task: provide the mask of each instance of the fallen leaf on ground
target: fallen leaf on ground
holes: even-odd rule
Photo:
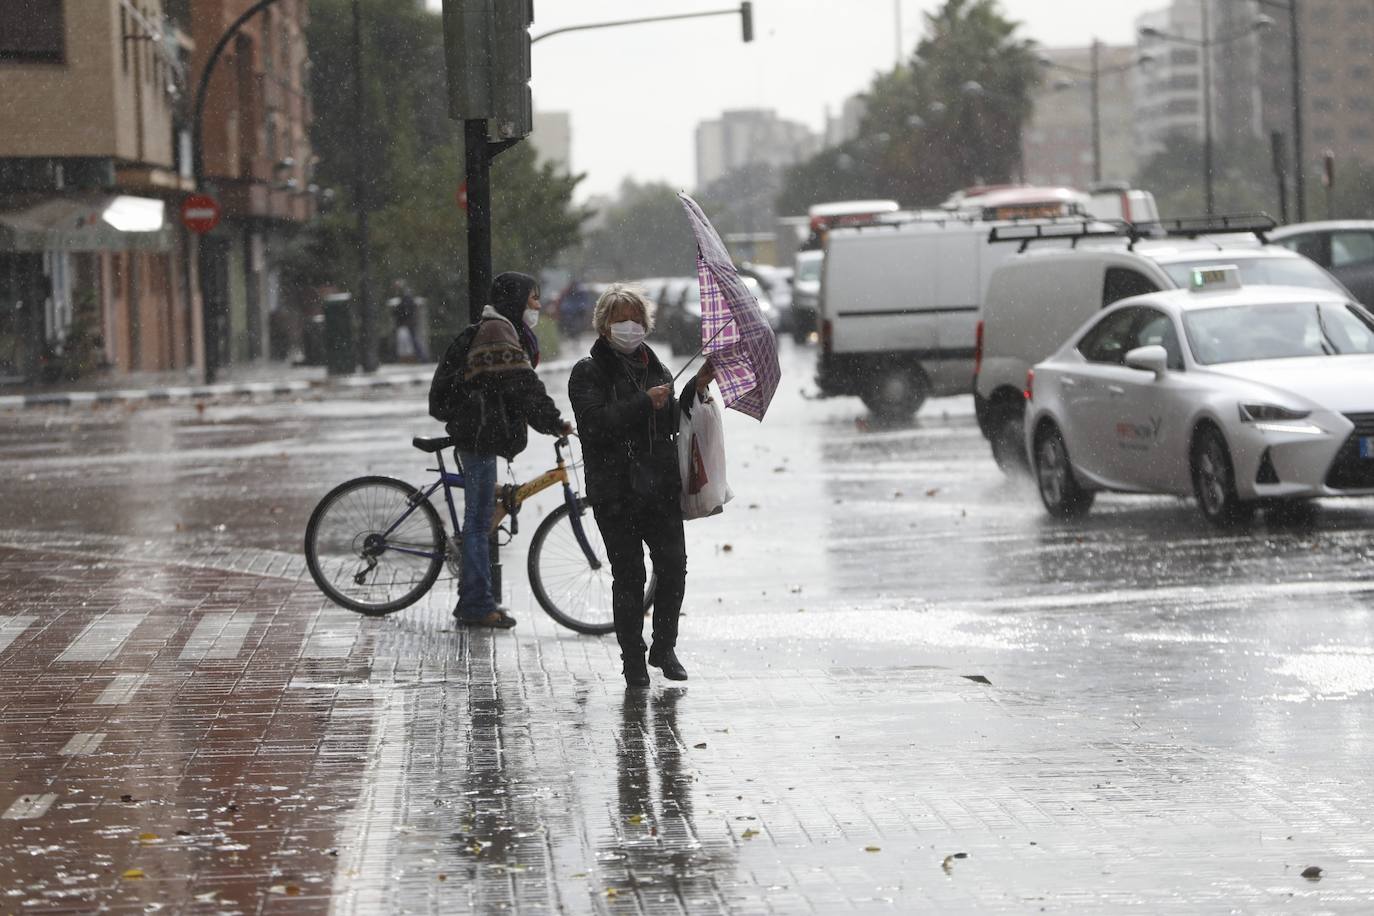
[[[147,844],[155,843],[161,839],[157,834],[145,832],[139,835],[140,843]]]
[[[1316,866],[1309,866],[1301,872],[1301,876],[1309,880],[1319,880],[1323,872],[1323,868]]]
[[[703,749],[707,748],[707,742],[701,742],[694,745],[693,747],[697,749]]]
[[[875,853],[881,851],[881,848],[878,846],[871,845],[865,847],[864,851],[871,853]]]
[[[744,840],[751,839],[760,832],[752,828],[746,828],[741,835]]]
[[[641,814],[634,814],[627,819],[630,824],[637,825],[643,823],[645,817]]]
[[[144,871],[140,868],[130,868],[122,873],[122,877],[126,879],[141,879],[145,877]]]

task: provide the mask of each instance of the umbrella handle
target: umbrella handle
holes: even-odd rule
[[[704,354],[705,350],[725,328],[735,321],[732,315],[721,326],[702,346],[683,366],[673,378],[675,384],[689,366]]]

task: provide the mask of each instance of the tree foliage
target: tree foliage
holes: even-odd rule
[[[822,152],[789,170],[779,200],[779,212],[801,213],[818,201],[852,198],[894,198],[908,205],[936,204],[953,191],[975,184],[1008,182],[1018,175],[1021,130],[1031,111],[1030,94],[1041,78],[1031,41],[1017,37],[1019,24],[1003,17],[998,0],[947,0],[938,11],[926,15],[926,32],[909,61],[878,76],[863,96],[867,108],[856,138]]]
[[[356,118],[353,91],[351,0],[314,0],[308,37],[311,56],[312,145],[319,160],[314,181],[334,192],[335,204],[296,241],[289,266],[300,280],[316,285],[327,282],[355,288],[360,271],[354,183],[355,168],[362,168],[372,250],[373,297],[381,297],[391,279],[402,278],[431,302],[431,315],[448,327],[466,322],[466,224],[455,197],[464,175],[461,128],[448,117],[442,30],[439,14],[419,4],[380,0],[362,0],[365,118]],[[498,156],[492,168],[493,268],[537,272],[581,239],[581,226],[588,214],[572,205],[572,194],[580,178],[537,162],[529,143],[520,143]]]
[[[595,228],[589,233],[584,247],[570,260],[575,271],[588,277],[621,280],[658,276],[694,275],[696,246],[682,206],[673,188],[665,183],[639,184],[627,179],[622,185],[617,198],[600,210]]]
[[[1214,209],[1217,214],[1266,212],[1278,219],[1281,215],[1278,187],[1267,143],[1217,143],[1214,148]],[[1177,133],[1166,138],[1165,147],[1142,163],[1134,183],[1154,192],[1162,217],[1200,216],[1206,212],[1203,143],[1189,133]],[[1329,213],[1335,218],[1369,218],[1374,215],[1374,169],[1357,161],[1346,161],[1337,165],[1337,193],[1331,196],[1329,211],[1326,192],[1315,171],[1309,170],[1306,186],[1308,219],[1322,219]],[[1289,218],[1297,220],[1289,176]]]

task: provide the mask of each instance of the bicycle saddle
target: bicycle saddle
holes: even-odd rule
[[[452,437],[414,437],[412,440],[412,446],[426,453],[435,453],[452,445],[453,441]]]

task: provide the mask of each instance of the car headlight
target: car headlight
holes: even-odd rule
[[[1239,408],[1239,414],[1241,422],[1270,422],[1295,421],[1305,419],[1310,415],[1310,411],[1293,409],[1277,405],[1258,403],[1240,403]]]

